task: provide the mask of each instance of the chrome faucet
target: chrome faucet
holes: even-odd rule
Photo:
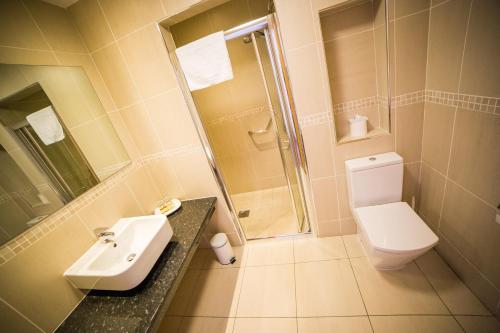
[[[116,248],[117,244],[116,241],[110,237],[116,236],[114,235],[116,234],[112,231],[110,231],[105,228],[95,228],[94,231],[96,235],[97,238],[100,239],[104,237],[103,241],[105,244],[112,243],[114,248],[115,246]]]

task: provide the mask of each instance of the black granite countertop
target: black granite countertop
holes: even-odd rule
[[[55,332],[154,332],[158,327],[165,313],[179,283],[197,247],[202,233],[215,209],[216,198],[204,198],[200,199],[183,201],[181,209],[168,218],[173,230],[173,237],[144,281],[138,286],[132,290],[120,292],[92,290]]]

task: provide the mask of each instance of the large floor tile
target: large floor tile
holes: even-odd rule
[[[233,333],[296,333],[297,329],[296,318],[236,318],[235,320]]]
[[[168,309],[167,312],[168,315],[175,315],[180,316],[185,315],[192,295],[196,285],[198,281],[198,277],[200,276],[201,272],[200,270],[187,270],[182,280]]]
[[[338,333],[371,333],[372,331],[370,323],[367,316],[361,317],[333,317],[311,318],[298,318],[298,333],[329,333],[333,332]]]
[[[234,316],[240,285],[240,279],[243,274],[243,269],[235,268],[229,268],[227,269],[220,269],[202,270],[197,280],[187,308],[186,315],[193,316],[203,316],[226,317]]]
[[[341,237],[337,237],[313,238],[303,238],[294,240],[294,254],[295,262],[305,262],[336,259],[347,258],[347,254]]]
[[[177,333],[231,333],[233,329],[234,322],[234,318],[219,318],[197,317],[184,317]]]
[[[462,330],[456,321],[452,316],[371,316],[370,319],[373,327],[374,333],[419,333],[423,332],[428,333],[459,333],[463,332]]]
[[[465,330],[468,333],[496,333],[500,332],[500,322],[494,317],[465,316],[458,316],[456,317],[460,324]]]
[[[353,235],[348,235],[342,236],[345,246],[349,258],[363,257],[366,256],[360,239],[358,234],[351,234]]]
[[[488,311],[481,303],[463,283],[443,260],[435,251],[431,251],[417,259],[417,264],[430,282],[446,305],[453,314],[474,315],[489,315]]]
[[[350,259],[352,264],[358,284],[369,314],[374,315],[417,314],[448,314],[448,311],[422,273],[414,263],[411,263],[402,269],[395,271],[378,271],[374,268],[366,257]]]
[[[237,317],[296,317],[296,311],[294,269],[294,265],[276,265],[273,266],[246,267],[239,299],[237,313]]]
[[[365,315],[366,312],[348,259],[323,261],[296,264],[295,269],[296,279],[297,307],[298,317],[329,316]]]
[[[250,242],[247,246],[248,255],[247,253],[246,265],[250,266],[271,265],[278,264],[294,263],[293,250],[293,240],[271,240],[269,241],[260,241]]]

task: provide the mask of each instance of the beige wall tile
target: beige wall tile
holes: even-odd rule
[[[337,174],[345,174],[345,161],[351,159],[386,152],[394,151],[394,136],[392,134],[372,138],[365,140],[357,141],[346,144],[336,145],[334,150],[335,162],[335,166]]]
[[[429,8],[431,0],[396,0],[394,1],[395,5],[395,10],[396,18],[400,18],[400,17],[412,14]]]
[[[419,208],[419,214],[423,219],[433,230],[437,230],[441,211],[445,182],[445,177],[434,170],[425,163],[422,163],[422,169],[421,174],[420,191],[419,195],[420,199]]]
[[[449,177],[486,201],[492,206],[498,205],[498,198],[500,198],[500,148],[498,144],[500,141],[500,117],[495,115],[459,109],[457,113],[454,131],[450,163]]]
[[[83,68],[85,72],[92,84],[93,88],[97,94],[102,105],[106,111],[110,111],[115,109],[114,103],[105,84],[92,59],[89,54],[84,54],[66,53],[56,52],[57,58],[63,66],[79,66]]]
[[[149,162],[146,166],[152,177],[153,182],[157,185],[161,198],[185,197],[185,193],[178,180],[173,167],[171,161],[167,159],[157,159]]]
[[[452,316],[370,316],[370,321],[375,332],[394,333],[401,332],[416,333],[420,332],[439,333],[458,333],[462,331],[460,327]]]
[[[73,216],[58,228],[7,263],[0,267],[0,290],[1,298],[29,318],[38,326],[47,331],[53,331],[59,324],[84,296],[83,292],[73,287],[63,276],[63,272],[91,246],[94,240],[91,234],[81,223],[77,216]],[[45,312],[41,309],[51,309]],[[32,278],[36,274],[36,279]]]
[[[429,103],[425,103],[425,108],[424,131],[422,147],[422,160],[440,172],[446,174],[447,170],[450,148],[454,114],[456,108],[448,106]]]
[[[493,317],[485,317],[463,316],[457,316],[456,318],[460,324],[465,330],[468,333],[476,332],[479,333],[492,333],[500,331],[500,323],[497,318]]]
[[[350,259],[369,315],[410,314],[448,314],[448,311],[424,276],[413,262],[398,271],[377,271],[369,261],[367,257],[362,257]],[[384,298],[379,296],[384,294]],[[402,298],[406,301],[401,302]]]
[[[120,218],[136,216],[143,214],[144,212],[129,189],[122,183],[120,183],[104,194],[97,200],[92,202],[87,206],[81,209],[78,214],[83,222],[90,231],[100,227],[110,227],[117,222]]]
[[[147,214],[153,214],[153,212],[156,207],[156,202],[162,198],[156,184],[153,180],[147,168],[141,167],[142,168],[133,171],[127,178],[125,182],[130,190],[133,194],[135,198],[141,206],[142,210]]]
[[[140,156],[138,149],[131,136],[119,111],[115,111],[117,112],[112,112],[108,114],[108,116],[122,143],[130,159],[134,160]]]
[[[474,94],[484,96],[491,96],[500,97],[500,85],[498,81],[500,73],[500,62],[499,64],[500,47],[497,42],[500,38],[500,25],[497,14],[500,10],[500,5],[497,1],[491,0],[489,1],[475,1],[472,6],[470,14],[470,19],[466,46],[464,52],[462,75],[460,92],[468,94]]]
[[[235,321],[233,333],[251,333],[255,332],[268,333],[290,333],[297,332],[297,323],[296,319],[292,318],[236,318]]]
[[[372,31],[365,32],[334,40],[325,44],[325,52],[330,82],[330,87],[333,104],[376,95],[377,90],[376,83],[375,58],[374,36]]]
[[[164,45],[160,33],[154,25],[149,25],[148,27],[133,33],[122,39],[118,42],[132,75],[143,98],[148,98],[170,89],[177,87],[177,83],[174,72]]]
[[[0,312],[2,315],[2,329],[4,329],[8,332],[18,332],[35,333],[39,333],[44,332],[36,326],[25,317],[20,314],[14,309],[8,305],[3,301],[0,300]]]
[[[180,326],[182,321],[183,317],[174,316],[170,316],[166,315],[162,320],[162,321],[159,327],[158,331],[164,333],[178,332]]]
[[[339,206],[340,214],[340,218],[352,218],[352,214],[349,200],[349,196],[347,186],[347,180],[345,175],[341,175],[336,177],[337,184],[338,188],[339,203],[340,207]]]
[[[191,117],[180,89],[174,89],[145,101],[149,113],[154,121],[153,125],[155,128],[165,149],[171,149],[180,147],[186,145],[199,144],[199,139]]]
[[[424,103],[418,103],[404,106],[397,107],[396,112],[396,152],[402,156],[405,163],[420,161],[421,157],[422,142],[424,115]]]
[[[496,209],[484,203],[452,182],[447,181],[442,218],[440,226],[440,230],[449,240],[456,247],[470,260],[496,285],[500,285],[500,267],[497,263],[496,253],[500,250],[500,244],[498,240],[500,236],[500,228],[495,222]]]
[[[294,268],[292,264],[251,267],[246,267],[238,304],[237,317],[296,317],[295,285]],[[279,308],[274,304],[280,304]]]
[[[458,88],[461,64],[465,38],[467,21],[470,5],[470,1],[449,1],[437,7],[431,9],[431,18],[429,34],[428,57],[426,88],[430,89],[456,92]]]
[[[328,123],[304,127],[302,130],[303,139],[306,147],[309,172],[312,178],[332,176],[334,175],[334,166],[332,152],[330,149],[331,145],[331,138],[330,127]]]
[[[318,222],[317,224],[318,232],[317,230],[318,237],[324,237],[337,236],[341,235],[341,221],[337,219],[336,220],[324,221]]]
[[[177,47],[179,47],[196,40],[215,32],[217,31],[212,27],[210,22],[208,13],[202,13],[200,14],[176,24],[171,27],[171,31]]]
[[[137,90],[128,71],[125,63],[117,44],[112,44],[92,54],[92,56],[112,96],[117,107],[122,108],[131,105],[139,100],[139,95]]]
[[[327,178],[323,178],[312,181],[313,193],[317,217],[319,222],[324,221],[338,219],[339,217],[337,197],[337,188],[336,179],[333,177],[329,177]]]
[[[500,299],[500,293],[496,287],[489,281],[485,277],[471,262],[463,257],[463,256],[446,238],[439,234],[440,240],[436,248],[436,249],[439,254],[456,273],[460,278],[493,314],[496,309],[497,305]]]
[[[286,0],[277,0],[275,4],[281,28],[283,32],[283,42],[286,50],[291,50],[314,42],[314,36],[315,36],[312,18],[310,1],[306,0],[298,0],[293,2],[293,4]],[[297,22],[301,22],[301,24],[297,24]]]
[[[162,150],[162,145],[155,133],[155,130],[146,110],[144,104],[140,103],[120,110],[120,113],[132,137],[140,152],[143,156],[156,153]]]
[[[324,333],[340,331],[341,332],[347,332],[368,333],[372,332],[370,321],[369,321],[367,316],[359,317],[336,317],[314,318],[298,318],[298,332],[303,333]]]
[[[250,20],[251,18],[247,1],[243,0],[232,0],[234,1],[227,2],[208,12],[209,17],[212,27],[217,31],[223,30],[227,30],[236,26],[244,23]]]
[[[434,250],[427,253],[416,260],[417,264],[424,273],[429,281],[435,289],[452,314],[490,315],[490,314],[484,306],[480,302],[455,274],[439,255]]]
[[[114,34],[117,39],[125,35],[150,23],[157,21],[165,16],[162,5],[160,0],[100,0],[101,6]]]
[[[318,60],[317,48],[313,45],[287,52],[287,61],[289,68],[289,73],[293,90],[295,106],[298,114],[302,116],[326,111],[323,96],[325,90],[321,83],[321,69]]]
[[[395,94],[399,95],[410,92],[421,90],[425,88],[427,51],[429,12],[427,11],[421,13],[409,16],[396,21],[395,30],[395,39],[396,67],[395,71],[396,77],[396,85]]]
[[[419,196],[419,185],[420,167],[420,163],[412,163],[410,164],[404,164],[403,190],[402,200],[406,202],[411,208],[412,204],[412,201],[415,200],[415,210],[417,210],[419,206],[420,197]]]
[[[68,13],[63,8],[57,7],[41,1],[30,0],[24,2],[31,13],[43,33],[46,40],[52,49],[56,51],[87,53],[87,50],[80,38],[79,34]]]
[[[20,64],[43,65],[57,65],[58,63],[52,52],[39,50],[19,49],[8,47],[0,47],[0,62],[8,64]]]
[[[0,12],[10,14],[3,16],[0,25],[0,45],[4,46],[19,47],[23,48],[48,50],[49,47],[43,38],[35,23],[21,1],[2,1],[0,4]]]
[[[341,316],[366,315],[366,313],[360,293],[357,287],[355,278],[350,265],[349,260],[345,259],[337,260],[303,263],[295,264],[297,303],[297,316],[302,317]]]
[[[356,234],[357,232],[357,224],[354,219],[350,218],[346,218],[348,219],[342,219],[341,222],[341,231],[342,235],[347,235]]]
[[[87,47],[91,52],[112,42],[113,40],[113,35],[108,25],[97,0],[83,0],[77,2],[68,8],[68,10],[72,17],[85,42]]]
[[[327,10],[321,13],[320,18],[323,40],[328,41],[344,36],[362,32],[373,29],[373,21],[372,2],[361,2],[347,8]]]

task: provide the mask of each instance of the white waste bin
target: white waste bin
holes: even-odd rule
[[[213,249],[220,263],[224,265],[233,264],[236,260],[235,256],[226,234],[224,233],[218,233],[213,236],[210,241],[211,246]]]

